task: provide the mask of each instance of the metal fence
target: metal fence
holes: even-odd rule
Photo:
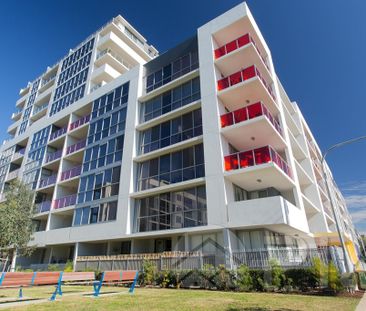
[[[219,256],[215,254],[173,255],[175,256],[166,256],[168,255],[163,253],[153,257],[147,256],[131,256],[129,259],[128,256],[104,256],[104,258],[94,258],[90,257],[78,258],[75,269],[76,271],[91,270],[97,270],[101,271],[108,270],[137,270],[142,271],[144,261],[147,260],[154,264],[158,270],[186,270],[201,269],[206,265],[218,266],[225,263],[223,256]]]
[[[344,264],[339,252],[336,248],[330,247],[306,249],[295,248],[269,249],[249,251],[235,251],[231,254],[220,253],[210,254],[206,254],[198,252],[191,253],[185,252],[178,252],[154,254],[127,255],[105,256],[82,256],[77,258],[75,271],[92,270],[97,270],[101,271],[108,270],[143,270],[143,264],[146,259],[156,265],[158,270],[186,270],[201,269],[208,265],[216,267],[220,265],[228,265],[231,261],[234,268],[244,264],[251,268],[264,269],[270,268],[271,260],[275,260],[279,265],[285,269],[292,268],[310,267],[313,262],[313,258],[318,257],[324,264],[328,264],[331,260],[342,273],[344,270]]]

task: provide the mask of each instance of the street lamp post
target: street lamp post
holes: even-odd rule
[[[341,142],[332,146],[326,150],[322,157],[321,161],[323,177],[325,181],[327,192],[329,198],[332,211],[340,241],[345,262],[345,266],[346,272],[351,272],[353,268],[350,262],[349,261],[347,253],[344,239],[343,234],[342,234],[340,225],[333,200],[333,198],[328,181],[328,179],[325,167],[325,159],[329,152],[337,148],[350,144],[363,140],[366,140],[366,135]]]

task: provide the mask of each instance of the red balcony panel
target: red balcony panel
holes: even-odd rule
[[[225,170],[228,171],[236,169],[240,168],[239,167],[238,158],[237,154],[233,154],[235,155],[231,155],[225,156],[224,160],[225,164]]]
[[[236,169],[240,168],[244,168],[256,165],[259,165],[272,162],[274,163],[284,172],[291,178],[292,178],[291,170],[287,163],[283,160],[279,154],[269,146],[266,146],[252,150],[237,153],[225,156],[225,170],[227,171]],[[239,158],[239,165],[238,167],[238,156]]]
[[[254,150],[255,157],[255,161],[257,165],[271,162],[271,157],[269,147],[265,146],[267,147],[264,147],[258,148]]]
[[[221,125],[223,129],[224,127],[232,125],[234,122],[233,117],[233,113],[230,112],[230,113],[225,114],[221,116]]]
[[[230,86],[232,86],[241,82],[242,82],[242,77],[241,72],[237,72],[229,76]]]
[[[238,122],[246,121],[248,118],[248,113],[246,108],[242,108],[237,110],[233,112],[234,116],[235,123],[240,123]]]
[[[247,80],[254,77],[255,75],[256,77],[256,69],[254,65],[253,65],[249,67],[244,69],[242,72],[243,76],[243,80]]]
[[[219,91],[227,88],[230,86],[229,81],[229,79],[228,78],[224,78],[218,81],[218,89]]]
[[[238,46],[239,48],[246,45],[250,43],[251,39],[250,41],[250,37],[249,34],[247,34],[237,39],[238,43]]]
[[[226,53],[229,53],[237,49],[238,48],[237,41],[238,40],[233,40],[235,41],[230,42],[227,44],[226,45]]]
[[[253,152],[252,150],[248,151],[239,153],[240,164],[240,168],[244,168],[249,167],[254,165],[254,161]]]
[[[216,59],[221,57],[225,55],[226,53],[226,51],[225,46],[223,46],[215,50],[215,57]]]
[[[262,109],[262,105],[261,102],[257,102],[257,103],[251,105],[247,107],[248,111],[248,113],[249,119],[250,119],[263,115]]]

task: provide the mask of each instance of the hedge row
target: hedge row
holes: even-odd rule
[[[148,261],[144,262],[143,272],[140,274],[139,283],[143,286],[158,286],[166,288],[172,287],[175,288],[195,288],[238,291],[303,291],[316,290],[329,291],[335,293],[347,288],[354,288],[356,282],[354,274],[340,275],[334,264],[324,265],[320,259],[315,258],[310,268],[299,268],[283,270],[276,261],[271,261],[270,269],[266,270],[256,269],[250,269],[244,265],[240,266],[237,270],[229,270],[222,266],[215,268],[212,266],[207,266],[200,270],[176,270],[158,271],[153,263]]]

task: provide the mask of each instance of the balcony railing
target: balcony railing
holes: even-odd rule
[[[287,163],[281,157],[272,147],[268,146],[264,146],[253,150],[244,151],[229,155],[224,157],[225,166],[225,170],[228,171],[233,170],[250,167],[267,163],[275,163],[283,171],[290,177],[292,177],[291,170]]]
[[[20,158],[24,156],[25,152],[25,148],[21,148],[23,149],[20,149],[13,154],[12,160],[15,160]]]
[[[54,132],[53,131],[50,135],[50,141],[51,141],[63,135],[67,132],[67,126],[64,127],[59,129]]]
[[[56,75],[52,76],[47,79],[43,79],[41,83],[41,87],[42,87],[48,83],[49,82],[55,79],[56,77]]]
[[[127,68],[129,69],[133,67],[129,64],[129,63],[122,59],[119,55],[114,52],[109,48],[104,50],[103,50],[97,53],[97,55],[96,59],[98,59],[105,55],[105,54],[109,54],[110,56],[116,60]]]
[[[22,110],[17,110],[16,112],[12,113],[12,119],[16,117],[22,113]]]
[[[268,119],[280,134],[282,135],[282,131],[279,123],[276,118],[274,118],[265,105],[261,102],[257,102],[246,107],[238,109],[234,111],[225,114],[221,116],[221,124],[222,128],[238,123],[258,117],[263,115],[267,117]]]
[[[58,151],[51,153],[46,154],[46,158],[45,163],[47,163],[55,160],[61,158],[62,154],[62,150],[58,150]]]
[[[45,212],[50,211],[51,207],[51,201],[43,201],[43,202],[36,204],[36,211],[37,213],[41,213]]]
[[[8,173],[7,180],[9,180],[14,179],[18,177],[20,172],[20,169],[19,168],[15,170]]]
[[[61,175],[60,181],[62,181],[67,180],[80,175],[81,173],[82,165],[74,167],[73,168],[62,172]]]
[[[86,140],[82,140],[74,144],[67,147],[66,151],[66,155],[70,154],[79,150],[85,147],[86,145]]]
[[[37,188],[43,188],[48,186],[51,185],[55,184],[57,180],[57,175],[55,174],[52,175],[47,177],[40,180],[39,183],[39,187]]]
[[[76,204],[76,200],[77,196],[76,194],[71,194],[73,195],[70,195],[60,198],[54,200],[52,206],[53,209],[57,209],[62,208],[69,206],[74,205]]]
[[[40,106],[35,106],[33,110],[32,116],[36,115],[38,113],[43,110],[47,109],[47,108],[49,104],[47,103],[44,104]]]
[[[84,116],[77,120],[73,122],[69,125],[69,129],[70,131],[79,127],[84,124],[85,124],[90,121],[90,115],[85,115],[87,116]]]
[[[262,82],[274,100],[275,100],[274,92],[273,92],[272,88],[264,79],[255,65],[251,65],[253,66],[248,67],[229,76],[222,79],[218,80],[218,90],[220,91],[227,88],[244,81],[248,80],[257,76]]]
[[[261,53],[258,47],[253,39],[250,35],[249,33],[246,34],[226,44],[215,50],[215,59],[217,59],[233,51],[252,43],[266,66],[268,69],[268,66],[264,57]]]

